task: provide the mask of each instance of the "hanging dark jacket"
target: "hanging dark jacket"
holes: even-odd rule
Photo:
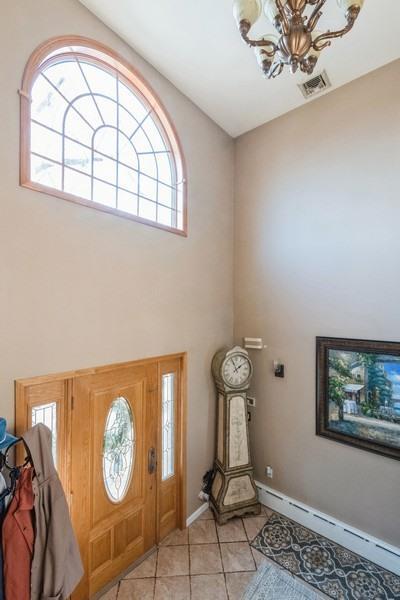
[[[29,467],[22,470],[16,488],[15,493],[5,517],[2,530],[4,582],[5,600],[30,600],[31,584],[31,565],[34,542],[34,525],[33,510],[34,504],[33,481],[33,468]]]
[[[44,424],[38,424],[29,430],[22,436],[31,458],[35,472],[35,476],[33,480],[35,523],[35,538],[31,577],[31,600],[64,600],[70,596],[83,575],[83,569],[79,550],[70,519],[68,507],[62,486],[53,462],[51,443],[51,432]]]

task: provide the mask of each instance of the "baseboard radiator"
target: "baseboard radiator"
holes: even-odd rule
[[[288,517],[345,547],[354,552],[393,572],[400,576],[400,548],[393,546],[349,525],[293,499],[271,488],[260,482],[256,482],[260,502],[271,509]]]

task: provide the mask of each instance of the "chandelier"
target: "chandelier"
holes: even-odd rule
[[[303,73],[312,74],[322,50],[331,44],[332,39],[341,37],[351,30],[363,5],[364,0],[337,0],[338,5],[344,13],[347,23],[342,30],[321,32],[316,27],[322,14],[322,9],[327,0],[234,0],[234,15],[242,38],[248,46],[254,48],[258,62],[266,78],[275,78],[281,73],[285,65],[289,65],[293,74],[300,68]],[[256,39],[250,39],[249,34],[252,27],[260,17],[263,11],[280,35],[269,35]]]

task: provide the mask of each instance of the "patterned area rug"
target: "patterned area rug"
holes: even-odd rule
[[[263,528],[254,540],[251,545],[267,557],[328,596],[337,600],[400,600],[400,577],[380,567],[280,514],[273,513]]]
[[[261,567],[251,582],[244,595],[242,600],[318,600],[322,597],[307,587],[299,580],[295,578],[287,571],[272,564],[268,563]]]

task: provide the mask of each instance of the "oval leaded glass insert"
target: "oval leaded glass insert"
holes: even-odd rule
[[[136,436],[134,420],[131,408],[126,399],[122,397],[118,397],[112,403],[106,421],[103,444],[103,478],[107,494],[111,501],[116,502],[121,502],[127,491],[130,481],[135,458],[135,448]]]

